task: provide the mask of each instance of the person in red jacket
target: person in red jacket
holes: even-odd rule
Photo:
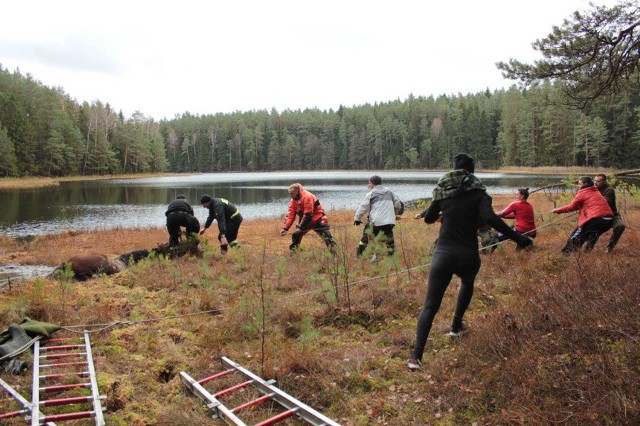
[[[299,246],[303,237],[308,231],[313,230],[321,237],[331,252],[335,254],[336,243],[330,231],[328,220],[325,214],[324,208],[315,195],[308,191],[299,183],[295,183],[290,186],[288,190],[291,199],[284,225],[280,233],[281,237],[285,235],[293,224],[297,216],[298,218],[297,230],[292,233],[292,242],[288,248],[293,251],[296,250]]]
[[[578,183],[579,190],[573,200],[568,205],[554,209],[553,213],[559,214],[579,210],[578,227],[573,231],[561,252],[568,253],[575,251],[579,251],[586,241],[585,251],[587,252],[592,250],[601,235],[611,229],[613,222],[613,213],[607,201],[600,193],[590,177],[581,177]]]
[[[515,223],[513,229],[532,238],[536,238],[536,226],[534,218],[534,210],[532,205],[527,201],[529,194],[528,188],[519,188],[516,193],[517,200],[508,205],[506,208],[496,213],[497,216],[504,219],[515,219]],[[496,248],[498,243],[510,239],[502,233],[497,233],[492,239],[490,243],[491,247],[491,254]]]

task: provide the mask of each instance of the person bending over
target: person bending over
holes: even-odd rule
[[[203,229],[200,231],[200,235],[204,234],[206,230],[210,227],[214,220],[217,220],[219,232],[218,237],[222,254],[226,254],[229,246],[234,247],[238,247],[237,238],[238,232],[243,219],[237,207],[224,198],[214,198],[206,193],[201,198],[201,203],[203,207],[208,209],[209,213]]]
[[[193,209],[187,201],[185,195],[177,195],[176,199],[170,203],[165,213],[166,219],[166,227],[169,234],[169,243],[172,248],[179,244],[181,227],[185,227],[187,237],[193,237],[194,234],[197,234],[200,228],[200,224],[198,220],[194,215]]]
[[[311,230],[315,231],[323,240],[332,253],[336,254],[336,243],[331,234],[327,217],[326,217],[324,208],[315,195],[308,191],[299,183],[295,183],[289,186],[288,192],[291,199],[284,225],[280,233],[281,237],[285,235],[298,217],[298,223],[295,230],[292,234],[292,242],[289,247],[290,251],[295,251],[299,246],[304,235]]]

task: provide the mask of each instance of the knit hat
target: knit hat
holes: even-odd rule
[[[211,202],[213,199],[213,197],[207,194],[206,194],[201,197],[200,202],[202,204],[207,202]]]
[[[464,153],[460,153],[454,157],[454,169],[458,170],[459,169],[464,169],[470,173],[474,173],[475,167],[473,158]]]

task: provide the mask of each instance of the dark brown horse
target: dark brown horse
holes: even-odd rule
[[[86,280],[93,276],[102,274],[109,275],[124,271],[130,266],[146,258],[151,254],[162,256],[166,256],[171,259],[187,255],[202,257],[202,251],[198,246],[200,242],[196,239],[188,239],[181,242],[176,246],[171,246],[168,244],[159,244],[151,251],[143,249],[125,253],[114,259],[108,259],[105,255],[93,252],[86,253],[74,256],[54,269],[50,276],[55,277],[63,276],[68,266],[73,273],[73,278],[80,280]]]
[[[58,276],[64,273],[68,266],[73,273],[73,278],[80,280],[85,280],[95,275],[99,275],[104,274],[109,275],[124,271],[128,267],[149,256],[149,250],[136,250],[124,254],[114,259],[109,259],[104,255],[90,252],[74,256],[54,269],[51,276]]]

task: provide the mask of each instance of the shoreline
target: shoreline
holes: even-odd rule
[[[39,188],[51,186],[57,186],[64,182],[91,181],[118,179],[129,179],[196,175],[208,173],[248,173],[246,172],[231,171],[229,172],[209,172],[175,173],[171,172],[157,173],[110,175],[73,176],[57,177],[37,177],[7,178],[0,178],[0,189],[22,189]],[[478,172],[487,173],[518,174],[557,175],[575,175],[582,174],[589,175],[599,173],[605,173],[610,174],[615,173],[615,170],[589,167],[557,167],[553,166],[531,167],[520,167],[510,166],[498,169],[478,169]],[[449,169],[405,169],[397,170],[372,170],[371,173],[398,172],[418,172],[445,173]],[[339,172],[344,170],[324,170],[321,172]],[[281,172],[300,172],[296,170],[278,171]],[[361,170],[364,172],[370,171],[368,170]]]
[[[0,236],[0,264],[46,265],[51,266],[56,265],[80,252],[97,252],[109,256],[116,256],[126,252],[142,248],[150,249],[168,241],[168,234],[163,226],[140,228],[99,228],[81,231],[69,230],[54,234],[35,235],[31,238]],[[278,218],[247,218],[243,222],[238,239],[241,243],[263,238],[280,240],[279,232],[282,221]],[[328,211],[330,225],[333,230],[356,228],[352,224],[354,210],[348,209]],[[424,206],[417,203],[407,205],[405,212],[398,221],[411,227],[414,223],[414,213],[422,211]],[[514,199],[511,194],[499,194],[493,197],[493,206],[495,211],[504,207]],[[543,194],[531,194],[530,201],[541,206],[549,202]],[[216,233],[211,231],[200,238],[208,244],[217,245]],[[283,247],[288,246],[288,242],[283,241]]]
[[[197,173],[149,173],[147,174],[134,174],[112,175],[69,176],[61,177],[38,177],[8,178],[0,178],[0,189],[21,189],[38,188],[52,186],[58,186],[64,182],[89,181],[93,181],[117,179],[130,179],[145,178],[193,175]]]

